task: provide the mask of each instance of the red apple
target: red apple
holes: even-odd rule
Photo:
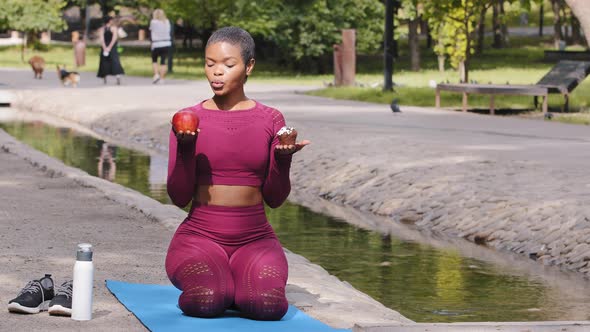
[[[173,115],[172,124],[175,131],[176,132],[182,131],[183,133],[188,132],[196,132],[199,124],[199,119],[197,115],[196,115],[194,111],[186,110],[180,110]]]

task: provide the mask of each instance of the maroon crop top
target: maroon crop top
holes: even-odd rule
[[[200,120],[199,126],[200,130],[196,143],[183,143],[179,145],[173,131],[170,132],[169,155],[167,188],[169,195],[176,206],[184,207],[191,201],[197,185],[223,185],[262,186],[263,199],[271,207],[280,206],[286,199],[290,191],[289,173],[292,155],[275,155],[274,149],[278,142],[276,134],[285,124],[284,116],[277,110],[256,102],[254,107],[245,110],[229,111],[205,109],[202,102],[186,109],[196,112]]]

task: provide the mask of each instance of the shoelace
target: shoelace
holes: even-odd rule
[[[72,298],[72,294],[73,286],[71,281],[70,281],[62,283],[60,286],[59,285],[56,289],[56,296],[59,295],[64,295],[68,298]]]
[[[28,282],[18,295],[19,296],[25,293],[36,293],[40,291],[42,286],[38,280],[33,280]]]

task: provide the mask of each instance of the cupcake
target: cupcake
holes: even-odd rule
[[[282,145],[295,145],[296,142],[297,132],[294,127],[285,127],[287,126],[283,127],[277,132],[277,136],[279,137],[279,144]]]

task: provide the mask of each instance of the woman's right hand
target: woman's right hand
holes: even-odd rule
[[[196,132],[186,131],[187,132],[180,131],[176,132],[173,127],[173,130],[177,138],[178,142],[178,143],[183,144],[192,143],[196,142],[196,140],[200,131],[198,128]]]

